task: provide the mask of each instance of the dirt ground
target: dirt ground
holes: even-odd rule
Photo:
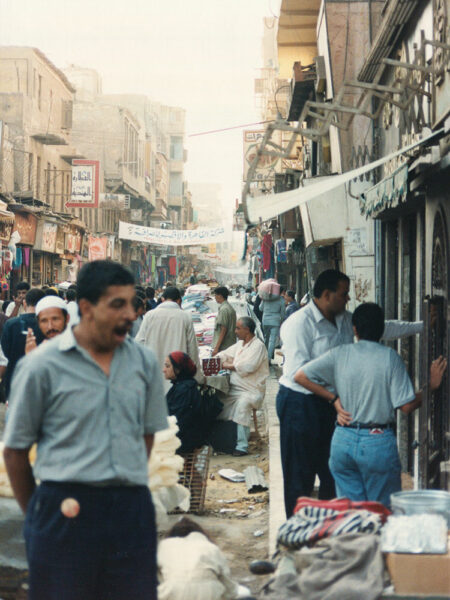
[[[252,431],[249,447],[250,455],[239,457],[222,454],[213,454],[210,461],[209,474],[206,491],[205,512],[201,515],[188,515],[209,532],[227,558],[234,579],[250,588],[253,593],[257,593],[264,583],[265,579],[251,574],[248,568],[249,563],[256,559],[264,559],[268,558],[269,502],[269,491],[249,494],[245,483],[234,483],[222,478],[217,472],[224,468],[230,468],[242,473],[247,466],[257,466],[261,468],[268,484],[268,443],[266,434],[262,434],[259,440]],[[169,518],[175,522],[179,515],[173,515]],[[260,414],[258,428],[262,431],[260,424]]]

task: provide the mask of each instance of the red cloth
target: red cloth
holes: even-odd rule
[[[294,514],[304,507],[310,506],[318,508],[329,509],[338,511],[359,510],[366,510],[381,515],[383,518],[383,522],[392,513],[381,503],[373,501],[364,501],[356,502],[352,501],[347,498],[337,498],[330,500],[317,500],[306,497],[299,497],[294,510]]]
[[[169,275],[172,276],[176,276],[177,272],[177,258],[175,257],[170,257],[169,260]]]
[[[169,358],[175,371],[176,371],[177,379],[181,379],[188,378],[195,376],[197,369],[196,365],[192,360],[186,353],[179,351],[175,351],[169,354]]]
[[[262,246],[263,260],[263,269],[265,272],[269,270],[271,265],[271,249],[273,244],[272,242],[272,238],[270,233],[266,233],[263,238],[261,246]]]

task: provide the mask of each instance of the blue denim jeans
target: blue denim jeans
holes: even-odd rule
[[[392,429],[375,430],[380,432],[372,434],[374,430],[349,428],[337,426],[332,439],[329,466],[335,481],[338,496],[348,498],[354,501],[378,501],[390,508],[390,494],[401,490],[401,468],[395,435]]]
[[[262,329],[263,327],[264,341],[268,352],[269,362],[274,356],[274,352],[277,341],[279,335],[280,327],[279,325],[263,325]]]
[[[244,452],[248,452],[248,442],[250,435],[250,427],[244,426],[237,423],[237,437],[236,450],[242,451]]]

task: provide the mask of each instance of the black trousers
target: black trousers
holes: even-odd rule
[[[317,474],[320,480],[319,499],[330,499],[335,497],[335,490],[334,481],[328,466],[331,440],[334,429],[336,417],[335,409],[322,399],[316,396],[294,391],[281,385],[276,400],[277,415],[280,421],[280,435],[281,457],[284,482],[284,496],[287,519],[292,516],[298,496],[312,496],[315,478]]]
[[[35,491],[28,507],[24,530],[29,568],[29,600],[157,600],[156,560],[156,530],[153,506],[148,488],[144,486],[126,487],[95,487],[79,484],[44,482]],[[61,511],[61,502],[66,498],[75,498],[80,506],[80,514],[75,518],[66,518]]]

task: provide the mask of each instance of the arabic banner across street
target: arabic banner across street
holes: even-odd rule
[[[120,221],[119,224],[119,238],[129,240],[138,241],[154,245],[177,246],[196,246],[228,241],[231,239],[231,232],[228,232],[224,227],[208,228],[201,228],[193,230],[177,230],[161,229],[136,225]]]

